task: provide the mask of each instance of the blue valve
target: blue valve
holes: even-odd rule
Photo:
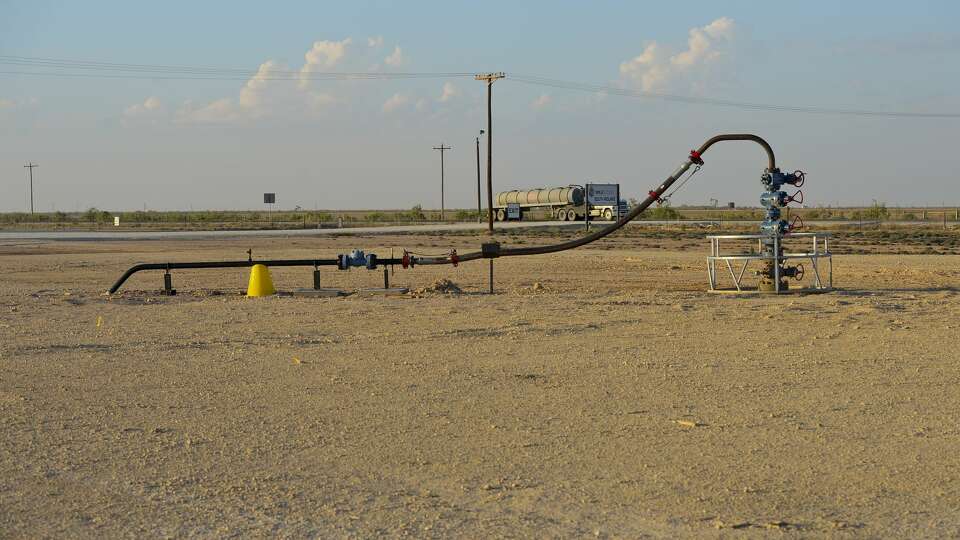
[[[342,254],[338,255],[338,268],[341,270],[346,270],[352,267],[365,267],[370,270],[377,268],[377,258],[375,254],[365,254],[363,250],[356,249],[347,254]]]

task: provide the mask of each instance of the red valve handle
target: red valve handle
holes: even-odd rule
[[[805,172],[797,170],[793,173],[797,180],[793,185],[799,188],[804,184],[805,180]]]
[[[457,250],[452,250],[450,254],[450,260],[453,266],[457,268],[459,261],[459,257],[456,251]]]
[[[802,279],[804,275],[804,267],[802,263],[798,264],[797,263],[794,279],[798,281],[802,280]]]
[[[796,215],[788,228],[788,232],[792,232],[795,230],[804,228],[804,223],[800,216]],[[799,222],[799,225],[796,224]]]
[[[794,194],[787,197],[785,201],[788,204],[792,202],[796,202],[799,204],[803,204],[803,193],[800,189]]]

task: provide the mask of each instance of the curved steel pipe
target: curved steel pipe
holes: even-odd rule
[[[709,139],[701,145],[701,147],[696,152],[701,155],[713,145],[722,141],[752,141],[762,146],[766,153],[768,158],[768,170],[772,170],[776,168],[776,161],[774,153],[770,145],[762,138],[753,134],[720,134]]]
[[[680,178],[694,164],[693,157],[689,158],[655,190],[651,192],[648,197],[617,222],[595,232],[582,237],[557,244],[519,248],[505,248],[500,250],[499,256],[519,256],[551,253],[575,248],[590,243],[606,236],[616,231],[634,219],[662,196],[670,186]],[[761,146],[767,154],[768,162],[768,170],[776,169],[776,162],[774,152],[768,143],[759,136],[751,134],[720,134],[705,141],[696,152],[700,156],[716,143],[724,141],[750,141],[755,142]],[[451,264],[449,257],[436,257],[428,259],[417,259],[417,264]],[[459,261],[463,262],[482,258],[482,252],[471,252],[459,255]]]

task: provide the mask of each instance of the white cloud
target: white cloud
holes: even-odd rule
[[[314,110],[318,110],[326,108],[337,103],[338,101],[332,94],[326,93],[314,93],[316,92],[307,94],[307,103],[310,108]]]
[[[718,58],[722,53],[716,49],[725,41],[728,42],[733,39],[734,25],[732,18],[722,17],[701,28],[694,28],[689,31],[688,50],[681,52],[671,58],[671,63],[676,66],[683,67],[689,67],[701,63],[709,62]]]
[[[242,108],[250,111],[255,114],[261,114],[267,92],[274,86],[288,85],[285,81],[272,81],[277,71],[285,71],[285,66],[281,66],[272,59],[260,65],[257,72],[253,77],[249,79],[240,92],[238,100],[238,105]]]
[[[642,53],[629,61],[621,63],[619,68],[621,76],[632,81],[646,91],[657,89],[665,82],[668,76],[668,63],[663,60],[666,55],[662,52],[662,47],[655,42],[647,45]]]
[[[300,67],[290,67],[272,60],[262,63],[255,74],[246,81],[235,96],[227,96],[204,103],[186,102],[172,113],[165,113],[167,118],[183,123],[232,123],[249,121],[271,116],[286,117],[311,112],[316,113],[347,102],[346,93],[351,81],[334,82],[324,85],[323,89],[310,87],[310,74],[326,71],[346,62],[352,37],[337,41],[323,40],[314,42],[304,55],[304,64]],[[394,112],[402,107],[419,106],[414,98],[397,93],[381,105],[384,112]],[[125,116],[143,115],[146,111],[164,109],[157,98],[150,98],[156,101],[149,101],[128,107]],[[393,51],[386,59],[387,63],[394,66],[407,62],[400,47],[396,46]],[[444,87],[442,98],[448,99],[458,94],[458,90],[451,85]],[[366,39],[369,46],[379,46],[384,38],[377,36]],[[421,109],[428,108],[430,100],[419,105]],[[297,74],[293,82],[289,81],[291,73]],[[362,57],[353,60],[363,61]]]
[[[552,103],[552,97],[548,94],[542,94],[531,102],[531,107],[537,110],[543,109],[548,106]]]
[[[287,72],[287,67],[272,60],[268,60],[260,65],[255,75],[250,78],[241,89],[236,99],[228,97],[215,100],[204,106],[194,107],[192,103],[186,103],[177,113],[177,120],[183,122],[216,123],[253,119],[267,115],[278,104],[290,101],[296,95],[287,80],[274,80],[278,72]]]
[[[734,37],[735,31],[734,21],[727,17],[721,17],[704,26],[690,29],[688,37],[686,50],[672,54],[662,45],[656,42],[648,43],[640,55],[620,64],[619,72],[622,78],[645,91],[660,91],[667,88],[678,79],[686,77],[723,57]]]
[[[387,65],[396,67],[402,65],[405,61],[401,48],[397,44],[394,48],[393,52],[384,59],[384,61]]]
[[[336,66],[345,55],[347,47],[351,44],[351,37],[340,41],[332,41],[326,40],[314,42],[311,49],[304,54],[305,63],[300,72],[300,83],[301,87],[306,87],[309,83],[309,74],[312,73],[330,69]]]
[[[368,47],[373,48],[382,46],[383,42],[383,36],[377,36],[373,37],[368,37],[367,40]]]
[[[135,104],[128,107],[123,111],[124,122],[136,119],[145,119],[154,122],[164,117],[166,112],[160,99],[154,95],[145,99],[144,102]]]
[[[0,110],[4,110],[23,109],[29,107],[35,107],[40,101],[35,97],[31,97],[27,99],[18,101],[4,98],[0,98]]]
[[[201,107],[195,107],[192,101],[188,101],[176,112],[176,121],[184,123],[222,123],[235,121],[241,119],[241,111],[232,98],[221,98]]]
[[[313,111],[318,111],[335,104],[338,100],[331,93],[317,92],[298,85],[293,85],[288,76],[289,67],[272,60],[260,64],[256,73],[244,85],[236,98],[228,97],[215,100],[204,106],[195,106],[192,102],[188,102],[176,112],[176,120],[180,122],[211,123],[222,123],[256,119],[281,112],[289,112],[301,110],[305,107]]]
[[[409,99],[408,97],[398,93],[393,95],[384,102],[382,108],[383,112],[388,113],[393,112],[408,103]]]
[[[460,90],[454,85],[450,82],[445,82],[442,88],[441,95],[439,99],[440,102],[447,102],[456,97],[460,95]]]

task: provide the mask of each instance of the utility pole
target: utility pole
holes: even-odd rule
[[[28,168],[29,172],[30,194],[30,213],[34,215],[34,205],[33,182],[33,168],[40,166],[31,162],[29,164],[24,166],[24,168]]]
[[[441,221],[444,221],[445,204],[444,203],[444,152],[451,149],[451,147],[445,146],[442,142],[439,147],[433,147],[434,150],[439,150],[441,158],[441,213],[440,215]]]
[[[476,155],[477,177],[477,195],[478,215],[477,217],[478,223],[482,223],[481,193],[481,176],[480,153],[479,135],[476,138]],[[485,132],[482,128],[479,133],[481,137]]]
[[[475,79],[487,82],[488,97],[487,104],[487,118],[488,122],[487,129],[487,140],[488,144],[487,153],[487,179],[488,201],[488,222],[489,232],[493,234],[493,209],[492,186],[492,88],[494,81],[506,77],[503,72],[476,74]]]

